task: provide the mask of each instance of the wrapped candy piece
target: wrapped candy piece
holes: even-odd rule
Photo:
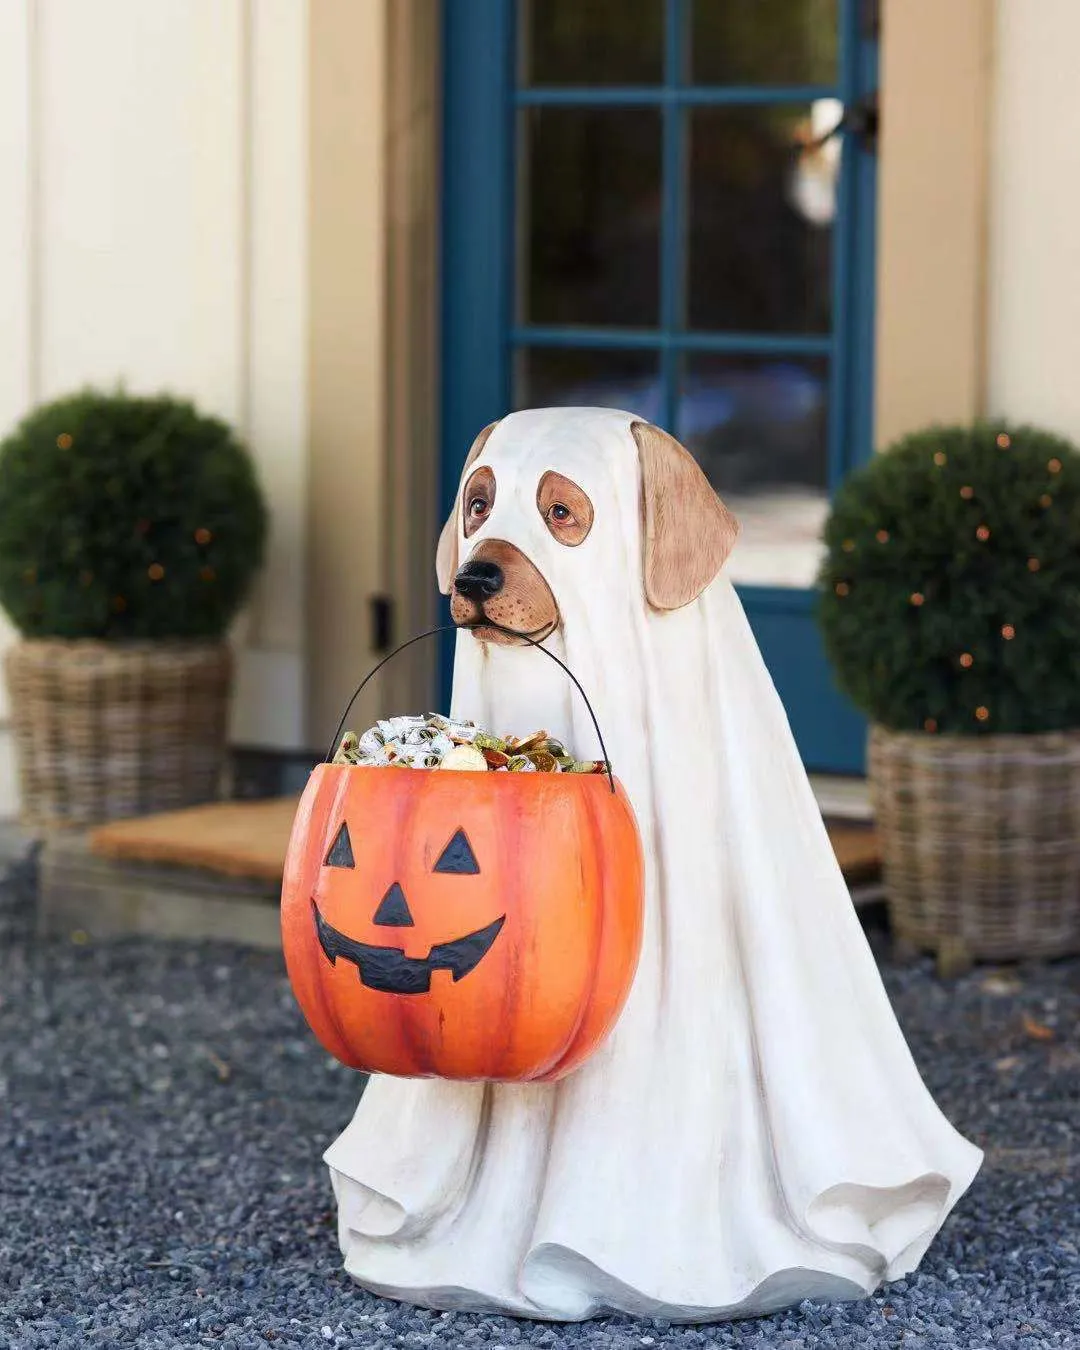
[[[359,749],[359,740],[355,733],[346,732],[332,762],[338,764],[358,763],[361,757]]]
[[[409,729],[402,738],[402,743],[411,746],[421,746],[430,742],[440,734],[438,730],[427,725]]]
[[[454,721],[444,715],[436,713],[428,713],[423,716],[426,723],[433,726],[437,729],[447,732],[454,726],[475,730],[475,723],[465,719],[458,719]]]
[[[377,724],[378,729],[386,740],[396,740],[410,730],[424,725],[425,718],[418,715],[405,715],[387,719],[380,719]]]
[[[358,748],[361,754],[366,755],[374,754],[381,750],[386,739],[377,728],[371,728],[364,732],[357,742]],[[346,738],[354,734],[346,733]]]
[[[454,743],[446,733],[442,732],[438,732],[430,745],[431,752],[437,755],[441,758],[450,752],[454,748]]]
[[[547,731],[538,731],[529,737],[516,741],[513,747],[515,753],[522,754],[540,750],[545,746],[548,736]]]

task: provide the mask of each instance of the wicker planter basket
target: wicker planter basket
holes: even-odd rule
[[[884,879],[894,934],[912,944],[942,953],[948,945],[976,958],[1001,960],[1056,956],[1080,951],[1080,731],[1031,735],[955,736],[891,732],[874,725],[869,736],[869,785],[882,848]]]
[[[151,813],[204,802],[217,796],[225,758],[232,661],[230,649],[224,644],[157,642],[108,643],[92,640],[48,640],[22,640],[7,651],[5,666],[18,767],[23,824],[35,828],[84,826],[115,818]]]

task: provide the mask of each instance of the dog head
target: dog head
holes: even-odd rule
[[[572,472],[572,457],[552,449],[549,423],[547,437],[528,436],[528,419],[542,414],[516,414],[483,428],[469,451],[454,512],[446,522],[439,541],[436,564],[440,590],[450,596],[454,623],[471,626],[480,640],[509,645],[521,641],[498,630],[506,627],[540,642],[561,625],[559,606],[543,559],[552,559],[551,548],[578,550],[582,568],[589,568],[590,541],[603,509],[590,490],[588,455],[579,457],[582,473]],[[622,418],[635,448],[641,542],[640,581],[646,602],[655,611],[670,611],[693,602],[717,576],[736,541],[739,527],[691,455],[667,432],[629,415],[604,413],[601,417]],[[573,409],[554,415],[562,445],[574,432]]]

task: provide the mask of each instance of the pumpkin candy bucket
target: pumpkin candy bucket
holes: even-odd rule
[[[451,772],[324,763],[313,770],[297,810],[286,858],[281,905],[283,947],[291,986],[309,1025],[326,1050],[351,1068],[400,1076],[503,1081],[555,1080],[567,1074],[593,1053],[615,1023],[630,991],[640,952],[643,915],[643,858],[634,813],[604,751],[606,774]]]

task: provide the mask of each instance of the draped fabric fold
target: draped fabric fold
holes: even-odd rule
[[[562,624],[546,645],[569,664],[593,701],[614,767],[636,811],[646,859],[646,916],[642,956],[628,1003],[608,1040],[583,1067],[556,1084],[493,1085],[376,1077],[367,1087],[352,1122],[326,1153],[338,1204],[340,1241],[347,1270],[366,1288],[419,1304],[573,1321],[612,1310],[689,1322],[764,1313],[810,1298],[855,1299],[912,1270],[979,1168],[982,1155],[944,1119],[918,1074],[859,926],[781,705],[735,591],[721,574],[695,602],[665,614],[648,609],[642,586],[641,478],[629,413],[565,408],[513,414],[497,426],[474,466],[489,465],[498,484],[491,518],[468,545],[459,530],[460,557],[481,537],[510,539],[538,566],[556,596]],[[600,753],[586,709],[559,668],[529,648],[495,647],[458,635],[451,711],[499,732],[523,732],[542,726],[582,757]],[[551,468],[578,484],[592,500],[596,521],[583,544],[569,549],[551,538],[536,510],[536,482]]]

